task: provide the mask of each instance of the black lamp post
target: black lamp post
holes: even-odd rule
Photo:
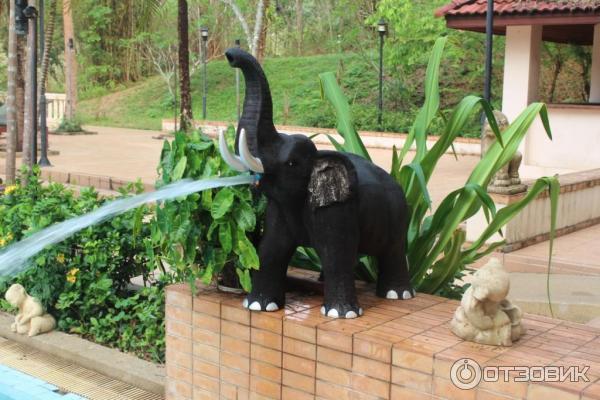
[[[40,155],[39,165],[43,167],[47,166],[51,166],[47,152],[48,148],[47,133],[47,103],[45,93],[45,82],[41,82],[40,90],[39,109],[41,145],[41,157]],[[45,49],[45,39],[44,16],[44,0],[39,0],[39,6],[40,10],[39,23],[40,35],[39,39],[40,53],[43,56]]]
[[[240,98],[240,70],[239,68],[235,68],[236,80],[236,96],[237,114],[237,118],[239,122],[239,120],[241,115]],[[235,42],[235,46],[240,49],[240,39],[236,39]]]
[[[38,12],[36,8],[32,6],[29,6],[23,10],[23,14],[29,21],[28,33],[29,37],[28,41],[29,45],[30,91],[29,95],[31,127],[31,161],[32,165],[37,164],[37,133],[38,125],[37,120],[38,116],[37,109],[37,46],[37,22]]]
[[[208,32],[208,28],[202,26],[201,30],[201,34],[203,46],[202,52],[203,74],[203,93],[202,114],[202,118],[205,119],[207,114],[206,110],[207,106],[207,54],[206,56],[207,48]]]
[[[487,0],[486,28],[486,36],[485,59],[485,71],[484,94],[484,99],[489,102],[491,101],[491,91],[492,69],[492,61],[493,39],[493,20],[494,0]]]
[[[387,32],[387,24],[383,18],[378,21],[377,28],[379,35],[380,40],[379,47],[379,92],[378,115],[378,126],[380,131],[384,130],[383,129],[382,119],[383,109],[383,54],[384,38]]]

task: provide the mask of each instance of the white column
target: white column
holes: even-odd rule
[[[531,102],[538,100],[538,89],[540,65],[540,54],[542,31],[542,26],[508,26],[506,32],[503,95],[502,110],[511,123]]]
[[[600,103],[600,23],[595,25],[594,30],[593,46],[592,55],[591,75],[590,90],[589,102]]]
[[[539,96],[538,90],[539,84],[542,25],[528,25],[526,26],[507,26],[505,46],[505,55],[503,89],[502,111],[507,117],[511,124],[519,114],[530,104],[538,100]],[[526,135],[519,147],[519,151],[523,154],[523,164],[527,164],[531,161],[527,149],[528,139]]]

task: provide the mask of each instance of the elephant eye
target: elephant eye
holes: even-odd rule
[[[297,165],[297,162],[293,161],[288,161],[287,164],[288,166],[293,167]]]

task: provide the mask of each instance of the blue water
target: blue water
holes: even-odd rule
[[[72,393],[62,394],[58,392],[59,388],[44,381],[8,367],[0,364],[0,400],[84,400],[84,398]]]
[[[254,183],[255,177],[248,175],[239,175],[233,177],[215,178],[200,180],[181,180],[163,187],[155,192],[151,192],[112,201],[89,213],[55,224],[3,249],[0,253],[0,276],[12,275],[20,272],[28,266],[28,260],[46,247],[59,242],[83,229],[106,220],[147,203],[174,199],[204,190],[222,187]]]

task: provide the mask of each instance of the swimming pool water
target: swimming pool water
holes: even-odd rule
[[[59,388],[44,381],[11,368],[0,364],[0,400],[84,400],[81,396],[71,393],[64,394],[58,391]]]

